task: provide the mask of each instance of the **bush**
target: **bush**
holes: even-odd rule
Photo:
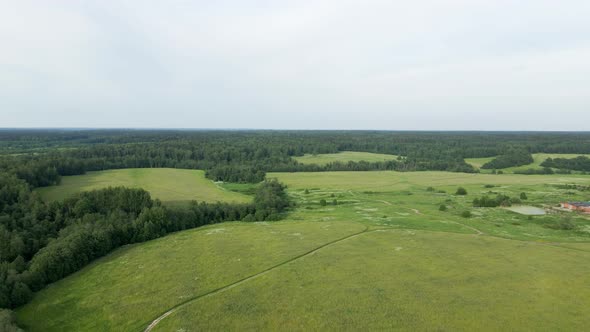
[[[470,218],[472,215],[470,211],[464,211],[461,213],[461,217],[466,218]]]
[[[15,316],[13,311],[6,309],[0,309],[0,331],[5,332],[22,332],[23,330],[19,328],[16,324],[16,321]]]
[[[445,204],[441,204],[439,207],[439,211],[447,211],[447,206]]]
[[[465,188],[461,187],[459,187],[456,192],[456,195],[467,195],[467,192]]]
[[[520,195],[520,199],[523,200],[527,200],[528,198],[526,193],[524,192],[523,191]]]
[[[575,229],[575,225],[568,216],[567,218],[563,218],[558,221],[554,223],[550,223],[545,225],[545,227],[557,230],[571,230]]]
[[[321,206],[325,206],[327,205],[327,201],[325,199],[321,199],[319,203],[320,203]]]
[[[338,206],[338,202],[337,199],[335,199],[332,201],[332,205],[336,206],[337,204]]]
[[[434,192],[435,190],[435,188],[431,186],[427,188],[426,191],[430,192]]]

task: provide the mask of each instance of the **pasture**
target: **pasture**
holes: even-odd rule
[[[122,186],[133,188],[142,188],[150,192],[152,197],[169,204],[177,204],[193,200],[209,202],[225,201],[232,202],[248,202],[252,199],[248,196],[228,190],[215,184],[204,176],[204,171],[200,170],[172,169],[168,168],[138,168],[134,169],[122,169],[92,172],[83,175],[69,176],[63,177],[60,185],[40,188],[36,189],[43,199],[49,201],[60,200],[74,195],[79,192],[109,187]]]
[[[588,192],[575,189],[562,189],[561,184],[590,184],[590,175],[504,175],[433,172],[382,172],[271,173],[267,176],[288,184],[288,193],[296,204],[283,221],[266,223],[230,222],[177,233],[145,243],[122,248],[36,294],[33,301],[17,310],[19,322],[32,331],[142,331],[160,317],[152,331],[252,330],[392,330],[581,330],[590,324],[590,291],[587,284],[590,266],[579,263],[590,260],[590,221],[587,216],[576,213],[552,213],[541,216],[520,215],[502,208],[473,208],[472,199],[500,194],[517,197],[524,191],[527,195],[526,205],[546,210],[564,200],[588,200]],[[222,184],[228,190],[247,192],[252,188],[244,185]],[[467,195],[455,195],[459,185],[467,190]],[[559,228],[566,217],[571,228]],[[471,218],[462,217],[463,211],[471,211]]]
[[[361,161],[372,162],[379,162],[391,160],[395,160],[399,157],[397,155],[381,154],[364,152],[344,151],[339,153],[327,154],[316,154],[318,155],[307,154],[303,156],[297,157],[292,157],[298,162],[304,164],[310,164],[325,165],[334,162],[340,162],[345,163],[351,161],[357,162]]]
[[[296,331],[391,330],[421,331],[584,330],[590,323],[590,289],[587,284],[590,268],[579,262],[590,260],[590,252],[581,251],[471,235],[393,230],[376,230],[340,242],[282,267],[242,285],[189,303],[162,320],[153,331],[252,330]]]

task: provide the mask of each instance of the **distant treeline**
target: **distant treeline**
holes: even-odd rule
[[[540,166],[562,169],[580,171],[586,172],[590,171],[590,158],[584,156],[580,156],[575,158],[570,159],[558,158],[553,159],[551,158],[546,159]]]
[[[297,131],[159,131],[141,130],[33,131],[1,130],[0,135],[0,153],[7,155],[0,162],[0,169],[7,170],[14,164],[25,165],[18,168],[18,177],[35,186],[58,184],[60,175],[82,174],[87,171],[139,167],[164,167],[206,170],[206,176],[214,180],[255,183],[263,180],[267,171],[349,171],[390,170],[407,171],[438,170],[460,172],[477,172],[472,166],[464,162],[464,158],[500,156],[484,167],[498,169],[532,162],[531,153],[590,153],[590,133],[499,133],[445,132]],[[341,151],[358,151],[391,154],[403,156],[400,160],[373,163],[363,162],[336,163],[323,166],[299,164],[292,157],[306,154],[335,153]]]
[[[2,173],[0,177],[0,308],[13,308],[30,301],[33,292],[78,270],[96,258],[103,256],[122,245],[146,241],[177,231],[225,221],[241,220],[248,221],[277,220],[289,204],[284,186],[276,181],[266,181],[259,185],[252,204],[205,203],[192,203],[187,207],[169,208],[151,199],[149,193],[141,189],[111,188],[81,193],[75,197],[46,205],[31,189],[29,184],[12,174]]]

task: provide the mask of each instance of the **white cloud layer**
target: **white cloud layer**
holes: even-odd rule
[[[0,1],[0,127],[135,127],[364,129],[483,130],[590,130],[590,1],[564,0],[485,1],[481,0],[351,1],[57,1]]]

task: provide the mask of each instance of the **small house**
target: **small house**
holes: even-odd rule
[[[586,213],[590,213],[590,202],[564,202],[566,203],[561,203],[561,207],[564,208],[575,211],[585,212]]]

